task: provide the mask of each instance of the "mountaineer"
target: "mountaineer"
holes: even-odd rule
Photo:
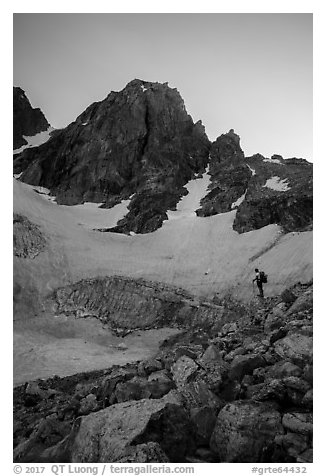
[[[264,298],[263,285],[263,283],[267,283],[267,276],[263,271],[259,271],[259,270],[257,267],[255,270],[256,276],[253,280],[253,284],[256,281],[258,289],[259,289],[259,296],[263,298]]]

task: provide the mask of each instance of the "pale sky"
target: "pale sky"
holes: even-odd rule
[[[103,100],[111,90],[118,91],[134,78],[150,81],[167,82],[178,89],[185,102],[186,108],[194,121],[201,119],[211,140],[232,128],[241,136],[241,146],[247,156],[258,152],[268,157],[275,153],[286,158],[296,156],[312,161],[312,14],[293,13],[287,14],[224,14],[220,13],[194,14],[95,14],[14,13],[14,85],[23,88],[34,107],[40,107],[53,127],[60,128],[70,124],[91,102]]]

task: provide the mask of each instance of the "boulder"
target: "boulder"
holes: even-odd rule
[[[190,418],[195,430],[197,446],[198,445],[208,446],[213,431],[215,426],[216,416],[216,411],[212,407],[206,406],[191,408],[190,413]]]
[[[130,447],[126,450],[125,455],[117,460],[118,463],[161,463],[170,462],[167,456],[164,452],[159,444],[155,442],[149,442]]]
[[[165,369],[163,370],[161,370],[151,373],[148,378],[148,382],[154,381],[163,382],[171,382],[170,373]]]
[[[151,391],[147,379],[140,377],[135,377],[125,382],[121,382],[116,385],[115,393],[116,401],[119,403],[128,401],[133,400],[140,400],[145,398],[149,398],[151,395]]]
[[[278,328],[280,329],[275,330],[270,334],[270,338],[269,339],[270,345],[272,345],[277,341],[281,339],[286,336],[288,331],[283,327]]]
[[[312,435],[313,429],[313,421],[311,413],[305,413],[293,412],[291,413],[287,413],[283,415],[282,422],[284,428],[294,433],[298,433],[304,435]]]
[[[286,387],[294,390],[303,394],[305,394],[311,387],[309,383],[303,379],[295,376],[289,376],[284,378],[283,377],[283,382]]]
[[[303,397],[301,402],[302,406],[307,407],[307,408],[312,409],[313,405],[313,389],[309,389]]]
[[[153,372],[159,371],[163,368],[162,364],[159,360],[155,359],[151,359],[149,360],[140,362],[138,366],[138,375],[142,377],[146,377],[152,373]]]
[[[266,362],[262,356],[257,354],[247,354],[245,355],[239,355],[235,357],[231,364],[231,367],[229,373],[229,377],[231,380],[236,379],[241,381],[245,374],[252,374],[253,370],[257,368],[266,366]]]
[[[128,455],[133,446],[153,442],[158,443],[171,462],[180,462],[184,460],[186,453],[194,450],[194,443],[192,427],[186,412],[182,407],[168,403],[163,400],[152,400],[144,399],[139,401],[133,401],[117,404],[82,418],[79,430],[72,446],[71,457],[71,462],[85,463],[90,462],[117,462]]]
[[[99,405],[97,401],[96,396],[93,394],[89,394],[84,398],[80,401],[80,405],[79,412],[82,415],[86,415],[91,412],[97,411],[99,409]]]
[[[313,351],[313,344],[312,337],[307,336],[297,333],[293,333],[288,335],[282,339],[278,340],[275,344],[275,350],[276,354],[283,359],[291,361],[295,364],[301,367],[308,363],[312,363]]]
[[[216,395],[209,389],[208,385],[203,382],[199,381],[194,381],[196,382],[191,382],[185,385],[180,389],[180,393],[182,397],[184,406],[188,409],[206,406],[213,408],[217,412],[224,406],[224,402],[220,397]]]
[[[222,361],[222,357],[220,352],[217,347],[213,344],[211,344],[205,351],[201,357],[198,361],[199,363],[203,365],[214,362],[220,362]]]
[[[265,383],[261,382],[260,383],[249,385],[244,388],[242,388],[242,390],[244,393],[244,397],[249,400],[250,400],[257,396],[265,387]],[[235,399],[230,399],[227,401],[231,401]]]
[[[262,387],[257,389],[257,391],[251,394],[251,398],[258,401],[263,401],[270,400],[282,403],[287,395],[286,387],[282,380],[275,379],[263,384],[262,383]]]
[[[124,382],[131,379],[137,375],[137,369],[133,368],[117,368],[113,369],[111,373],[103,379],[99,387],[97,392],[98,400],[102,401],[105,406],[109,404],[112,395],[115,389],[116,385],[120,382]]]
[[[286,315],[283,309],[279,308],[280,307],[275,307],[272,311],[272,312],[268,314],[264,323],[264,332],[267,334],[273,331],[273,330],[277,330],[281,327],[286,323]]]
[[[79,396],[79,397],[83,398],[93,393],[96,394],[98,390],[98,387],[93,384],[95,383],[91,382],[89,383],[78,383],[75,388],[75,396]]]
[[[219,397],[227,402],[230,402],[239,398],[241,393],[241,385],[239,381],[233,379],[227,378],[223,383],[219,392]]]
[[[290,432],[283,435],[277,435],[275,438],[275,444],[281,446],[286,452],[289,456],[296,459],[298,456],[308,448],[308,439],[306,436]]]
[[[197,381],[201,381],[207,384],[208,388],[215,393],[218,394],[221,388],[223,381],[227,375],[229,366],[224,363],[215,362],[211,362],[206,364],[201,368],[200,368],[196,374],[195,379]]]
[[[41,420],[27,440],[23,441],[14,449],[13,458],[15,462],[38,462],[41,454],[46,448],[51,447],[57,444],[65,437],[69,435],[71,428],[71,423],[59,421],[55,415],[51,415]]]
[[[303,369],[302,378],[304,379],[311,384],[312,387],[313,383],[313,365],[311,364],[307,364]]]
[[[285,289],[281,294],[281,298],[283,303],[287,305],[287,307],[291,306],[295,301],[297,298],[297,296],[289,289]]]
[[[297,462],[300,463],[313,463],[313,449],[311,448],[309,448],[306,450],[297,457]]]
[[[246,352],[245,348],[241,346],[233,350],[227,354],[225,355],[224,360],[227,362],[232,362],[234,358],[238,355],[244,355]]]
[[[185,356],[180,357],[171,368],[171,372],[173,376],[173,379],[178,387],[182,387],[192,379],[194,379],[194,377],[199,368],[197,364],[190,358],[184,355]]]
[[[305,394],[311,387],[309,383],[301,378],[291,376],[283,379],[283,382],[286,387],[288,400],[294,405],[298,407],[302,405],[303,398]]]
[[[313,306],[313,292],[311,288],[304,293],[296,299],[296,300],[287,311],[287,315],[289,316],[300,313],[300,312],[308,310],[312,310]]]
[[[238,326],[236,322],[230,322],[232,323],[228,323],[224,324],[220,332],[221,336],[225,336],[229,334],[234,333],[238,330]]]
[[[37,382],[31,382],[27,384],[25,391],[25,397],[24,401],[26,406],[33,406],[35,405],[48,396],[47,392],[40,388]]]
[[[267,368],[266,371],[265,378],[272,378],[280,379],[285,378],[291,376],[296,377],[300,377],[302,374],[302,369],[298,366],[288,361],[280,361]]]
[[[264,453],[268,447],[272,445],[276,435],[283,434],[284,432],[281,422],[281,416],[274,406],[268,403],[238,401],[226,405],[218,414],[214,430],[211,438],[210,445],[211,449],[215,452],[221,462],[253,462],[258,463],[264,460]]]

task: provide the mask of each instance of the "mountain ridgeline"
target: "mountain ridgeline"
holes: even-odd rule
[[[260,228],[274,223],[282,226],[284,232],[309,230],[312,226],[312,164],[302,159],[284,159],[278,155],[268,159],[259,154],[246,158],[241,148],[239,136],[232,130],[210,143],[201,121],[194,123],[191,117],[187,114],[183,100],[178,91],[165,84],[147,82],[137,79],[132,81],[120,92],[112,92],[102,101],[93,103],[72,123],[56,133],[45,143],[38,147],[27,149],[14,158],[14,173],[22,173],[20,181],[48,188],[55,197],[58,204],[74,205],[86,202],[101,202],[103,208],[109,208],[130,197],[129,212],[115,227],[101,230],[122,233],[148,233],[157,230],[168,217],[167,210],[173,210],[182,196],[187,194],[186,183],[203,174],[207,167],[210,181],[206,196],[202,200],[196,215],[203,217],[236,210],[233,228],[240,233]]]

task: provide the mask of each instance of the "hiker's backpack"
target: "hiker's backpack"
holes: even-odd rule
[[[260,281],[263,283],[267,283],[267,275],[262,271],[260,271]]]

